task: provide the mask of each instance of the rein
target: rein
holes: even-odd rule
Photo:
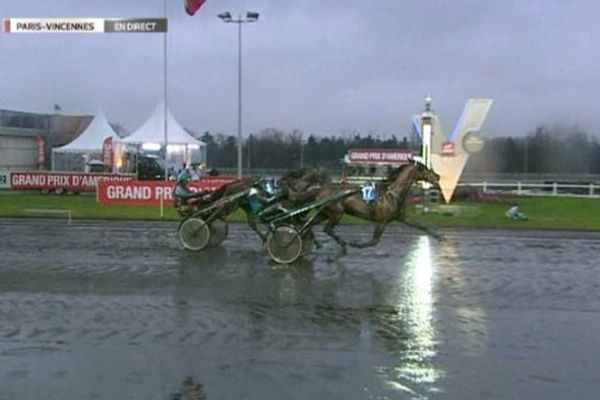
[[[414,180],[412,179],[413,171],[409,171],[406,177],[402,177],[398,176],[394,182],[390,182],[384,195],[384,196],[388,195],[398,203],[402,200],[403,201],[406,197],[411,186]]]

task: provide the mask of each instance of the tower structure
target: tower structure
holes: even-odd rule
[[[470,154],[476,153],[482,149],[484,143],[481,129],[494,100],[487,98],[474,98],[468,100],[455,128],[449,138],[445,135],[440,122],[432,107],[432,98],[428,95],[425,99],[425,111],[413,117],[413,127],[421,137],[421,156],[425,165],[435,170],[440,176],[440,188],[445,201],[449,204]]]

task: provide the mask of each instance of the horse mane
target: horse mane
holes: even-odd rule
[[[226,194],[229,188],[242,184],[242,187],[248,184],[249,184],[250,180],[249,178],[241,178],[225,184],[219,187],[219,188],[212,192],[211,197],[211,201],[213,201],[222,197]]]
[[[388,187],[390,183],[394,182],[400,175],[403,171],[413,165],[412,163],[408,163],[400,166],[391,170],[388,175],[383,185],[382,186],[386,188]]]
[[[304,179],[313,178],[313,179],[317,177],[320,179],[318,180],[314,180],[311,182],[316,183],[331,183],[331,178],[329,174],[326,169],[319,167],[314,168],[314,169],[304,176]]]
[[[280,179],[281,180],[285,181],[289,180],[293,180],[301,178],[308,174],[308,170],[307,168],[303,168],[301,169],[289,171],[283,175]]]
[[[297,181],[301,181],[309,183],[314,183],[318,182],[321,183],[320,180],[314,179],[324,177],[324,183],[330,183],[331,179],[327,171],[319,167],[316,167],[312,169],[304,168],[288,172],[279,179],[279,183],[284,185],[288,185],[293,182]]]

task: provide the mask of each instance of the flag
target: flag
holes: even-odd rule
[[[39,133],[36,137],[36,142],[37,164],[40,169],[43,165],[45,160],[45,142],[44,137],[40,134]]]
[[[113,156],[114,156],[113,149],[113,138],[110,136],[103,141],[102,154],[103,169],[108,172],[112,172]]]
[[[188,15],[193,16],[197,11],[205,2],[207,0],[185,0],[185,11],[186,11]]]

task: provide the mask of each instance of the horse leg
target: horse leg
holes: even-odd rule
[[[325,225],[323,230],[327,235],[331,237],[339,244],[342,256],[343,254],[344,256],[347,252],[347,245],[346,241],[341,238],[335,231],[334,229],[338,222],[338,220],[335,220],[329,219]]]
[[[263,244],[266,243],[266,234],[262,233],[258,227],[256,215],[249,210],[244,210],[246,213],[247,218],[247,222],[251,229],[255,231],[256,233],[260,238]]]
[[[316,235],[313,234],[313,242],[314,244],[316,249],[321,249],[322,247],[322,246],[321,242],[317,240]]]
[[[316,226],[326,220],[323,230],[326,234],[335,240],[341,248],[342,255],[346,254],[346,249],[347,243],[336,233],[334,229],[341,219],[343,213],[332,212],[326,212],[319,213],[312,222],[310,226]],[[320,244],[317,245],[320,246]]]
[[[348,244],[351,246],[358,248],[363,248],[370,247],[374,246],[378,244],[384,231],[385,225],[384,223],[376,223],[371,240],[364,242],[360,242],[354,241]]]
[[[436,232],[435,232],[429,228],[418,223],[410,221],[405,218],[401,218],[403,219],[398,219],[398,221],[410,227],[414,228],[423,232],[433,237],[439,241],[445,240],[444,239],[444,237]]]

